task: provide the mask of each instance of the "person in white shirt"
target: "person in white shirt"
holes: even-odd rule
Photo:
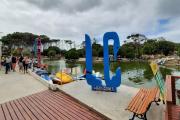
[[[5,74],[8,74],[9,68],[10,70],[11,57],[6,57],[5,62]]]

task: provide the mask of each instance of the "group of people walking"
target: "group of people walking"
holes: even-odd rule
[[[21,57],[12,56],[8,56],[3,59],[2,60],[2,65],[6,66],[5,67],[5,74],[8,74],[9,71],[13,70],[13,72],[17,71],[15,70],[17,65],[19,66],[19,71],[22,72],[27,73],[28,68],[31,68],[32,62],[32,61],[29,57],[25,56],[26,57],[20,56]]]

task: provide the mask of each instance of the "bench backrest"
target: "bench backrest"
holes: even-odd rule
[[[155,78],[158,88],[159,86],[160,94],[163,100],[166,98],[164,97],[165,91],[165,82],[159,68],[158,64],[154,62],[153,61],[150,65],[154,75],[154,80]]]

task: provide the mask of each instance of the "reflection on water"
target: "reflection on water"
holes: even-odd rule
[[[61,70],[66,68],[66,64],[65,61],[61,60],[55,61],[44,60],[43,62],[47,64],[48,64],[48,72],[51,73],[55,73]]]
[[[120,67],[122,72],[122,84],[135,87],[151,87],[156,85],[155,80],[153,80],[153,74],[151,70],[150,65],[146,62],[112,62],[110,65],[110,75],[112,76],[113,74],[117,68],[118,67]],[[62,70],[62,69],[67,68],[74,69],[72,68],[77,67],[81,70],[75,74],[72,75],[74,76],[83,74],[83,72],[85,68],[85,63],[75,63],[77,62],[71,63],[67,63],[63,60],[54,61],[44,60],[43,62],[47,64],[48,64],[48,72],[53,73],[55,73]],[[170,75],[174,73],[179,74],[180,74],[180,71],[176,69],[170,69],[163,67],[160,68],[160,69],[163,76],[165,79],[165,75],[169,74]],[[100,72],[103,76],[104,71],[104,67],[103,63],[95,63],[93,64],[93,68],[96,72]]]

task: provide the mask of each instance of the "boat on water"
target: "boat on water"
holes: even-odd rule
[[[59,72],[57,73],[56,74],[54,79],[53,77],[53,83],[58,84],[64,84],[69,83],[74,81],[72,76],[71,76],[68,74],[64,72]]]
[[[166,61],[165,57],[164,59],[162,58],[163,59],[158,59],[156,63],[159,65],[163,65]]]
[[[49,73],[45,70],[38,68],[34,70],[34,73],[41,77],[41,78],[51,84],[60,84],[60,85],[72,82],[73,80],[74,82],[74,78],[70,75],[65,72],[58,72],[54,75],[51,74],[50,76]]]
[[[84,73],[75,77],[72,78],[75,80],[86,80],[86,70],[84,70]],[[95,72],[95,70],[93,70],[92,73],[92,75],[96,76],[97,78],[104,79],[103,75],[99,72]]]
[[[49,73],[45,70],[40,69],[36,69],[34,72],[44,80],[51,84],[53,84],[51,77],[49,77]]]
[[[35,73],[40,76],[43,74],[47,74],[49,73],[45,70],[43,70],[39,69],[41,70],[36,70]]]
[[[50,79],[49,75],[45,74],[42,74],[41,77],[42,78],[46,81],[51,84],[53,84],[53,82],[51,78]]]

